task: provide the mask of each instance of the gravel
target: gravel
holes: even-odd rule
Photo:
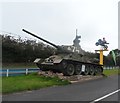
[[[38,75],[41,75],[47,77],[57,77],[61,79],[70,81],[72,83],[80,82],[92,80],[96,79],[101,78],[104,76],[102,75],[98,75],[94,76],[90,75],[77,75],[69,76],[65,76],[61,73],[54,73],[51,71],[42,71],[38,72]]]

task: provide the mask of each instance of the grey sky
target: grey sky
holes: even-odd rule
[[[46,0],[34,1],[28,2],[28,0],[24,0],[24,2],[11,2],[5,1],[1,3],[1,13],[0,20],[2,17],[2,25],[0,31],[5,31],[17,34],[23,37],[27,37],[35,39],[34,37],[28,35],[21,31],[22,29],[23,28],[28,30],[48,40],[59,45],[71,45],[73,44],[73,40],[75,37],[75,30],[77,27],[78,31],[78,34],[81,35],[81,47],[85,50],[94,52],[95,49],[99,49],[95,45],[95,41],[96,43],[99,38],[101,38],[105,37],[108,42],[110,43],[109,46],[109,50],[115,49],[118,48],[118,2],[119,0],[71,0],[63,0],[59,1],[55,0]]]

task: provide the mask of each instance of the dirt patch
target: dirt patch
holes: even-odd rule
[[[51,71],[42,71],[38,72],[38,74],[43,76],[50,77],[57,77],[61,79],[70,81],[72,83],[81,82],[85,81],[92,80],[96,79],[101,78],[104,76],[102,75],[93,76],[89,75],[77,75],[69,76],[65,76],[61,73],[54,73]]]

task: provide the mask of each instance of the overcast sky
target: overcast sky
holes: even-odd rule
[[[23,2],[20,0],[21,2],[17,2],[17,0],[5,0],[1,3],[0,14],[3,16],[0,16],[1,24],[0,32],[4,31],[14,33],[15,36],[19,35],[24,38],[26,37],[29,38],[35,39],[35,38],[27,34],[22,31],[23,28],[37,34],[38,35],[50,41],[59,45],[71,45],[73,44],[73,40],[75,37],[75,30],[78,29],[78,35],[81,35],[81,40],[80,44],[83,50],[94,52],[95,49],[99,48],[95,46],[95,41],[96,43],[100,37],[102,39],[104,36],[106,39],[110,44],[108,45],[110,50],[118,48],[118,1],[120,0],[38,0],[30,0],[28,3],[28,0],[23,0]],[[110,52],[105,53],[106,54]]]

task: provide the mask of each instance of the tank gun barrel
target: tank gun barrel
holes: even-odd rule
[[[59,47],[56,45],[40,37],[24,29],[22,29],[23,31],[39,39],[49,44],[58,49]]]

